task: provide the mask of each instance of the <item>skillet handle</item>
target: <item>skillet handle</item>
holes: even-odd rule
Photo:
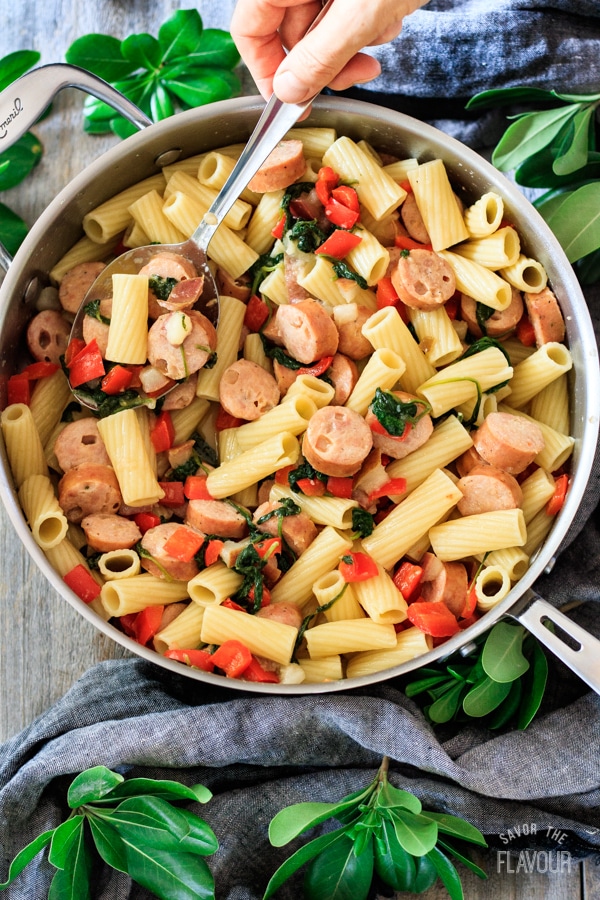
[[[522,602],[517,610],[511,610],[510,615],[515,618],[597,693],[600,694],[600,641],[530,589],[524,596]],[[546,627],[546,623],[555,625],[560,631],[556,634]],[[571,646],[560,636],[561,631],[570,639]]]
[[[141,110],[104,80],[81,68],[68,64],[58,63],[39,67],[24,75],[11,84],[0,93],[0,152],[9,148],[34,125],[57,94],[64,88],[74,87],[84,91],[107,103],[141,130],[153,122]]]

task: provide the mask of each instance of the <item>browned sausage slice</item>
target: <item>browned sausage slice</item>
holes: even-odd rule
[[[400,255],[396,266],[391,275],[392,282],[399,297],[407,306],[417,309],[432,310],[444,304],[455,293],[455,277],[451,266],[441,257],[433,251],[417,249],[408,251],[406,255]]]
[[[456,459],[455,463],[458,474],[461,478],[467,475],[474,467],[486,464],[475,448],[471,446],[462,454]]]
[[[421,599],[428,602],[443,602],[456,617],[461,616],[466,604],[468,584],[468,577],[465,565],[459,562],[443,562],[441,571],[435,578],[421,582]]]
[[[148,263],[140,269],[138,274],[144,275],[148,277],[157,276],[161,278],[173,278],[178,282],[183,280],[195,278],[198,274],[197,270],[192,262],[183,256],[170,251],[162,251],[150,259]]]
[[[141,538],[142,534],[135,522],[115,514],[92,514],[85,517],[81,522],[81,526],[85,533],[88,545],[97,552],[109,552],[114,550],[129,549],[135,546]]]
[[[485,333],[491,337],[505,336],[514,330],[522,316],[524,307],[521,293],[513,287],[511,302],[505,310],[500,311],[496,310],[484,321]],[[477,318],[478,303],[473,298],[463,293],[461,297],[461,317],[467,323],[470,333],[480,338],[483,334]]]
[[[176,522],[160,524],[146,531],[141,542],[141,546],[152,558],[141,556],[141,564],[144,569],[157,577],[162,578],[170,577],[179,581],[188,581],[198,573],[199,567],[194,557],[188,562],[174,558],[164,548],[165,544],[174,533],[180,529],[192,531],[197,534],[195,530]]]
[[[108,341],[109,329],[109,325],[92,316],[84,315],[82,323],[82,336],[87,345],[94,339],[97,341],[98,348],[102,357],[105,358]],[[100,313],[104,316],[110,317],[110,310],[112,307],[112,301],[105,301],[103,300],[100,305]]]
[[[30,322],[27,329],[26,338],[30,352],[36,361],[45,361],[60,364],[60,358],[66,351],[71,329],[70,325],[57,310],[47,309],[37,314]]]
[[[410,237],[414,240],[424,244],[430,244],[431,240],[416,202],[415,193],[409,192],[400,209],[400,214],[404,225]]]
[[[251,292],[251,283],[242,276],[237,279],[233,279],[231,275],[223,268],[217,267],[215,278],[218,291],[220,295],[230,296],[245,302],[249,300]]]
[[[521,488],[514,476],[503,470],[491,465],[473,466],[468,475],[459,479],[457,486],[463,494],[463,498],[458,502],[457,507],[462,516],[467,516],[497,510],[518,508],[522,505],[523,497]]]
[[[548,287],[537,293],[525,293],[524,297],[528,315],[534,330],[537,347],[549,342],[563,342],[565,337],[565,323],[556,297]]]
[[[387,431],[383,435],[377,431],[373,431],[373,445],[383,453],[395,459],[401,459],[420,447],[428,440],[433,431],[433,423],[430,415],[425,413],[414,426],[407,422],[403,436],[390,435]],[[418,413],[423,411],[422,399],[405,392],[395,391],[393,393],[400,401],[417,404]],[[381,427],[374,413],[369,409],[365,417],[365,421],[370,428],[375,425]]]
[[[240,359],[225,370],[222,375],[219,386],[219,399],[223,408],[233,416],[253,422],[278,404],[280,397],[280,392],[275,378],[258,364],[246,359]]]
[[[216,330],[207,317],[195,310],[190,310],[186,313],[193,323],[191,332],[180,345],[173,345],[168,338],[168,325],[172,316],[181,316],[181,313],[168,313],[155,320],[148,333],[148,359],[151,365],[164,375],[175,380],[183,379],[202,368],[208,360],[216,346]]]
[[[332,382],[335,389],[335,393],[332,402],[333,405],[344,405],[352,392],[358,380],[359,375],[356,363],[348,357],[340,353],[334,355],[333,361],[327,372],[327,376]]]
[[[372,448],[372,437],[370,429],[361,415],[350,409],[338,406],[327,406],[320,409],[311,417],[302,441],[302,452],[308,462],[318,471],[328,475],[343,477],[354,475],[359,469]]]
[[[271,619],[280,622],[284,624],[291,625],[295,628],[299,629],[302,624],[303,618],[301,610],[294,603],[286,601],[277,601],[261,608],[256,614],[259,617]]]
[[[197,375],[195,372],[184,382],[178,385],[165,396],[162,406],[163,411],[182,409],[188,406],[194,399],[196,395]]]
[[[81,305],[90,287],[106,266],[104,262],[84,262],[75,266],[66,273],[60,283],[59,290],[59,300],[64,310],[71,313],[76,313]]]
[[[281,397],[285,396],[287,392],[298,376],[298,371],[290,368],[277,361],[279,360],[273,359],[273,372]]]
[[[338,351],[354,360],[360,360],[372,353],[374,348],[371,343],[362,333],[362,328],[373,313],[373,311],[363,306],[353,303],[334,307],[333,316],[339,335]]]
[[[82,464],[68,470],[59,482],[58,487],[58,497],[59,503],[69,521],[78,523],[88,515],[104,513],[116,513],[122,505],[122,497],[120,489],[114,470],[110,466],[94,464]]]
[[[103,441],[98,429],[97,420],[92,417],[86,417],[67,424],[60,433],[54,445],[54,452],[63,473],[76,466],[86,463],[110,466],[110,460]]]
[[[248,529],[248,524],[243,515],[227,502],[220,500],[203,500],[195,499],[188,502],[185,519],[185,523],[199,531],[209,535],[214,535],[225,538],[238,540],[246,536]]]
[[[339,339],[338,331],[331,317],[321,304],[315,300],[309,299],[293,304],[286,304],[278,307],[277,326],[284,345],[288,353],[299,362],[306,364],[315,362],[326,356],[332,356],[337,352]]]
[[[299,513],[295,515],[281,517],[281,534],[295,555],[300,556],[317,536],[317,527],[306,513]],[[258,522],[261,518],[279,508],[282,504],[277,501],[273,502],[267,501],[257,507],[253,516],[253,520],[257,525],[260,532],[275,536],[279,535],[280,516],[272,516],[263,522]]]
[[[484,461],[514,475],[524,471],[545,446],[543,435],[537,423],[510,413],[495,412],[489,414],[481,425],[473,434],[474,447]]]
[[[170,311],[177,311],[191,308],[196,302],[202,293],[204,285],[204,275],[192,278],[183,280],[177,283],[172,289],[167,300],[156,299],[159,306]]]
[[[304,174],[306,167],[303,144],[301,140],[285,140],[280,142],[267,158],[247,185],[249,189],[258,193],[270,192],[285,188],[297,180]]]

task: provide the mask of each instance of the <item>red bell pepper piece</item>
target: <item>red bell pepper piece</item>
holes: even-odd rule
[[[81,599],[86,603],[90,603],[100,595],[101,587],[92,576],[86,567],[82,564],[79,564],[63,576],[63,580],[77,595]]]
[[[285,227],[286,217],[284,212],[282,212],[280,219],[271,231],[272,236],[276,239],[282,239],[284,233]]]
[[[417,249],[426,250],[432,250],[432,245],[429,243],[421,243],[407,236],[401,235],[397,235],[395,239],[395,246],[403,250],[413,250]]]
[[[289,475],[291,471],[296,467],[292,464],[279,469],[275,473],[275,483],[285,485],[289,485]]]
[[[207,567],[216,562],[224,545],[223,541],[219,539],[211,539],[208,544],[205,554],[205,564]]]
[[[268,559],[275,553],[280,553],[282,549],[282,540],[278,537],[271,537],[258,542],[254,545],[258,554],[261,559]]]
[[[163,654],[167,658],[176,660],[194,668],[209,672],[213,672],[214,666],[213,657],[208,651],[200,649],[170,649]]]
[[[329,476],[326,483],[326,488],[328,492],[339,498],[348,499],[352,499],[353,477],[343,477]]]
[[[204,542],[204,538],[202,534],[193,531],[186,526],[182,525],[171,534],[164,545],[164,549],[167,554],[175,559],[184,562],[190,562],[198,551]]]
[[[315,187],[317,195],[323,206],[326,206],[331,196],[331,192],[339,183],[339,177],[332,168],[328,166],[323,166],[319,170]]]
[[[173,446],[175,435],[175,431],[170,412],[168,411],[161,411],[157,417],[155,423],[150,432],[150,437],[155,451],[158,453],[166,451]]]
[[[9,405],[20,403],[29,406],[31,398],[31,387],[29,378],[25,374],[21,373],[9,377],[7,384],[7,401]]]
[[[556,515],[560,510],[564,504],[567,491],[569,478],[567,474],[563,474],[556,478],[554,492],[552,496],[546,505],[546,511],[547,515],[552,516]]]
[[[238,611],[245,612],[246,614],[247,610],[244,607],[234,601],[230,598],[226,598],[221,604],[221,606]]]
[[[388,306],[394,306],[400,301],[397,293],[389,276],[384,276],[377,284],[376,294],[377,308],[381,309]]]
[[[224,671],[227,677],[236,678],[240,677],[251,663],[252,655],[249,649],[239,641],[234,639],[230,639],[221,644],[212,655],[212,659],[214,666]]]
[[[477,595],[474,585],[468,590],[464,608],[458,617],[461,619],[469,619],[475,611],[477,603]],[[462,623],[460,623],[462,628]]]
[[[95,379],[105,375],[105,371],[104,362],[96,340],[94,337],[83,349],[72,358],[69,367],[69,378],[71,387],[76,387]]]
[[[158,631],[164,611],[164,605],[153,605],[145,608],[139,612],[133,624],[133,629],[135,638],[142,646],[146,646]]]
[[[268,606],[271,602],[271,594],[268,588],[264,585],[263,585],[261,605],[261,608]],[[248,592],[248,599],[253,603],[255,599],[255,590],[253,585]]]
[[[227,412],[224,408],[220,406],[215,421],[215,427],[216,431],[220,431],[240,426],[245,423],[246,420],[236,417]]]
[[[413,189],[411,184],[409,180],[407,179],[406,179],[399,183],[399,185],[402,189],[406,191],[407,194],[413,193]]]
[[[393,437],[394,440],[401,441],[405,440],[408,436],[413,426],[409,421],[405,422],[405,426],[402,435],[391,435],[383,425],[375,418],[370,424],[370,428],[372,432]]]
[[[177,507],[183,505],[185,502],[184,486],[183,482],[177,481],[168,481],[164,482],[159,482],[159,485],[164,492],[164,496],[160,501],[161,505],[168,507]]]
[[[341,260],[363,240],[360,235],[341,229],[336,229],[315,251],[315,255],[323,254],[336,259]]]
[[[360,213],[349,208],[332,197],[331,197],[325,207],[325,214],[332,224],[344,229],[350,230],[359,221]]]
[[[134,515],[134,521],[142,534],[145,534],[148,530],[161,524],[161,520],[159,516],[148,512],[144,512]]]
[[[128,389],[133,381],[134,373],[124,366],[117,364],[103,377],[101,384],[101,390],[110,395],[116,395]]]
[[[360,207],[358,195],[355,189],[348,185],[341,185],[337,187],[334,187],[331,192],[332,198],[352,211],[360,213]]]
[[[346,555],[342,558],[338,567],[341,574],[345,582],[357,582],[367,580],[378,575],[378,567],[375,561],[365,553],[361,552],[355,552]]]
[[[460,629],[457,619],[450,611],[443,601],[431,602],[418,600],[408,606],[407,617],[415,626],[425,633],[437,637],[448,637],[457,633]]]
[[[86,346],[85,341],[78,338],[74,338],[69,343],[65,352],[65,364],[68,368],[73,358],[79,354]]]
[[[523,315],[516,327],[516,337],[525,347],[534,346],[536,342],[535,332],[532,323],[526,315]]]
[[[368,503],[370,504],[382,497],[402,495],[406,490],[406,479],[399,477],[390,479],[390,480],[378,488],[374,489],[368,496]]]
[[[247,681],[258,683],[279,683],[280,679],[277,673],[272,671],[267,671],[253,655],[250,663],[243,672],[243,679]]]
[[[419,586],[422,578],[423,570],[421,566],[405,561],[399,567],[394,574],[392,580],[402,595],[404,599],[408,602]]]
[[[453,321],[457,318],[460,302],[460,295],[456,291],[453,296],[448,299],[444,305],[444,307],[449,318]]]
[[[326,489],[325,485],[320,479],[304,478],[300,478],[296,483],[299,489],[307,496],[324,496]]]
[[[135,638],[135,630],[134,632],[135,621],[139,613],[132,613],[121,616],[118,620],[119,624],[126,635],[132,638]]]
[[[249,299],[244,317],[243,324],[250,332],[254,333],[258,332],[269,316],[269,308],[266,302],[254,293]]]
[[[305,374],[317,377],[325,373],[329,369],[333,362],[334,356],[326,356],[311,366],[303,366],[296,370],[298,375]]]
[[[31,380],[37,380],[44,377],[47,377],[55,373],[60,367],[58,364],[46,361],[38,361],[27,365],[21,374],[26,375]]]
[[[204,500],[210,500],[214,499],[206,487],[207,481],[207,475],[191,475],[186,478],[184,486],[184,495],[189,500],[193,500],[197,499]]]

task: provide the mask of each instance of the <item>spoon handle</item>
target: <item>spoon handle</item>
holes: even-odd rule
[[[310,106],[316,95],[299,104],[288,104],[281,101],[273,94],[267,104],[241,155],[219,194],[195,231],[191,236],[190,240],[202,248],[206,249],[214,233],[226,214],[270,153],[299,119],[300,115]],[[306,33],[312,30],[326,13],[334,0],[327,0]]]

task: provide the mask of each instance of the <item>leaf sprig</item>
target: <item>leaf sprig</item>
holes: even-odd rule
[[[0,154],[0,193],[18,185],[26,178],[39,162],[43,153],[42,143],[30,132],[26,132],[12,147]],[[21,50],[9,54],[0,59],[0,92],[23,75],[39,61],[41,54],[32,50]],[[15,254],[26,235],[28,230],[26,223],[11,209],[0,202],[0,241],[11,255]]]
[[[507,117],[513,120],[493,151],[492,162],[502,171],[514,170],[515,181],[525,187],[547,189],[534,203],[560,242],[570,262],[577,263],[577,272],[582,283],[592,283],[600,279],[600,155],[597,149],[598,129],[597,112],[600,105],[600,93],[572,94],[527,87],[517,87],[480,92],[468,101],[467,108],[476,109],[513,104],[542,104],[542,110],[520,112]]]
[[[414,794],[394,787],[388,780],[389,759],[385,756],[376,777],[367,787],[351,794],[336,803],[307,802],[292,805],[279,812],[270,822],[269,835],[272,846],[282,847],[304,832],[331,819],[338,820],[340,827],[314,838],[291,855],[276,871],[267,885],[263,900],[267,900],[302,866],[307,865],[304,881],[304,900],[365,900],[369,894],[374,875],[397,891],[421,892],[429,889],[439,877],[453,900],[462,900],[463,893],[459,875],[449,857],[454,856],[483,879],[486,873],[468,858],[463,843],[487,846],[482,833],[471,824],[455,816],[423,810],[421,802]]]
[[[419,669],[417,678],[409,682],[404,689],[407,696],[423,699],[425,716],[435,725],[452,721],[463,722],[475,717],[491,729],[498,729],[515,722],[518,729],[526,729],[539,709],[544,694],[548,671],[547,659],[536,639],[521,626],[500,621],[488,633],[476,639],[477,651],[466,659],[456,654],[438,665]]]
[[[214,897],[214,881],[204,857],[213,854],[218,846],[217,838],[208,824],[188,810],[174,806],[174,802],[188,800],[205,803],[212,797],[211,792],[201,785],[187,786],[175,781],[135,778],[125,781],[122,775],[98,765],[79,774],[70,785],[67,796],[71,814],[62,824],[41,834],[15,857],[10,867],[7,881],[0,885],[0,891],[8,886],[40,851],[49,846],[48,860],[57,870],[50,885],[49,900],[62,900],[67,897],[88,900],[91,896],[90,885],[96,852],[106,864],[126,874],[163,900],[209,900]]]
[[[65,57],[68,62],[86,69],[106,80],[138,106],[156,123],[177,112],[240,94],[240,80],[231,70],[238,64],[240,57],[229,33],[218,29],[204,29],[201,17],[196,9],[178,10],[160,27],[157,38],[145,33],[131,35],[121,41],[110,35],[89,34],[76,39],[68,49]],[[84,107],[84,130],[89,133],[101,134],[112,131],[120,137],[130,136],[136,129],[105,103],[95,98],[87,98]]]

